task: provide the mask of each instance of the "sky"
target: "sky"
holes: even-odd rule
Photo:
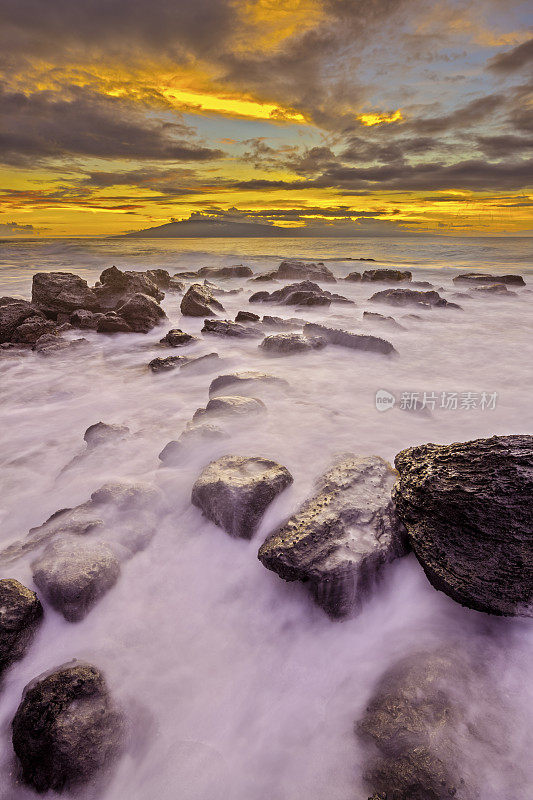
[[[533,231],[533,14],[531,4],[499,0],[84,0],[0,0],[0,237],[107,236],[148,229],[176,221],[192,232],[217,222],[222,230],[249,225],[249,230],[292,228],[301,235],[324,236],[435,234],[454,235],[531,235]]]

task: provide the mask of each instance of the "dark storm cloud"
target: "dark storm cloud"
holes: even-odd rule
[[[483,136],[477,138],[478,147],[491,158],[501,158],[516,154],[524,153],[533,148],[533,136],[527,137],[509,134],[507,135]]]
[[[476,99],[448,114],[434,117],[415,119],[402,125],[404,129],[410,129],[422,134],[444,132],[472,127],[483,122],[505,106],[507,99],[504,94],[492,94]]]
[[[71,156],[86,156],[106,158],[169,159],[181,161],[204,161],[220,157],[221,151],[193,143],[190,129],[182,123],[153,119],[144,115],[124,101],[78,87],[70,87],[67,96],[44,91],[28,94],[0,91],[0,109],[2,117],[2,129],[0,133],[0,159],[6,163],[17,165],[43,158]]]
[[[503,73],[511,73],[533,63],[533,38],[509,51],[499,54],[491,59],[488,66],[492,71]]]

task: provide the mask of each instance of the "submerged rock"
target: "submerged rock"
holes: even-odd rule
[[[383,268],[368,270],[363,272],[362,279],[363,282],[410,282],[412,279],[412,273],[409,271],[403,271],[395,269]]]
[[[103,444],[112,443],[125,438],[130,433],[130,429],[126,426],[115,424],[109,424],[100,421],[88,427],[86,430],[83,438],[87,445],[87,449],[91,450]]]
[[[131,333],[132,329],[126,321],[126,320],[114,313],[115,312],[110,312],[99,317],[96,324],[96,329],[98,333],[105,333],[109,334],[118,333]]]
[[[196,337],[184,332],[181,329],[173,328],[160,340],[160,344],[165,344],[172,347],[177,347],[189,344],[198,340]]]
[[[244,322],[258,322],[260,319],[259,315],[252,312],[244,311],[239,311],[235,318],[235,322],[241,323]]]
[[[322,336],[309,336],[297,333],[280,333],[266,337],[259,346],[261,349],[270,354],[281,355],[285,355],[297,352],[307,352],[324,348],[327,344],[326,338]]]
[[[358,610],[384,564],[406,553],[403,527],[395,512],[391,496],[396,474],[390,464],[377,456],[362,456],[348,455],[336,463],[316,484],[317,493],[309,500],[281,527],[269,535],[259,550],[259,560],[286,581],[300,580],[307,586],[317,603],[332,617],[345,617]]]
[[[489,284],[475,285],[471,287],[471,291],[481,294],[495,294],[509,296],[516,296],[516,292],[508,290],[507,285],[503,283],[487,283]]]
[[[230,388],[234,390],[245,391],[256,389],[263,386],[285,388],[289,386],[288,382],[281,378],[266,373],[251,370],[217,376],[211,383],[209,389],[209,396],[212,397]]]
[[[410,543],[431,584],[463,605],[493,614],[533,616],[533,436],[513,434],[446,445],[427,444],[407,449],[398,454],[395,461],[400,477],[394,492],[397,510],[407,528]]]
[[[453,283],[464,284],[492,284],[496,283],[513,285],[518,286],[525,286],[525,282],[522,276],[518,275],[508,275],[498,276],[476,272],[472,272],[459,275],[453,278]]]
[[[322,289],[319,285],[308,280],[299,283],[291,284],[286,286],[271,293],[264,291],[256,292],[249,298],[249,302],[253,303],[258,302],[266,302],[277,303],[287,305],[328,305],[332,302],[338,302],[352,304],[352,301],[340,295],[334,294]]]
[[[350,273],[344,278],[345,281],[354,282],[359,282],[363,279],[361,273],[355,271]]]
[[[228,455],[210,463],[203,471],[195,483],[192,490],[191,502],[202,510],[205,516],[233,536],[250,539],[255,531],[266,508],[278,494],[292,482],[293,478],[286,468],[273,461],[258,457],[250,458]]]
[[[295,260],[287,260],[282,262],[276,270],[270,276],[274,278],[285,279],[298,279],[302,280],[311,279],[316,281],[329,282],[336,282],[336,278],[328,267],[325,266],[323,262],[314,263]]]
[[[197,284],[193,284],[189,288],[182,299],[180,307],[182,315],[204,317],[215,316],[215,310],[224,311],[224,307],[215,297],[208,287]]]
[[[254,274],[250,267],[242,265],[231,265],[233,266],[215,267],[217,268],[203,267],[197,271],[197,275],[203,277],[212,277],[221,279],[234,278],[245,278],[250,277]]]
[[[236,322],[226,320],[210,319],[205,319],[202,332],[225,337],[250,338],[259,338],[265,335],[258,327],[246,326]]]
[[[396,321],[393,317],[384,315],[374,312],[363,311],[363,320],[371,322],[382,323],[398,329],[404,329],[402,325]]]
[[[140,333],[147,333],[163,319],[166,318],[166,314],[158,303],[150,296],[141,293],[137,293],[130,296],[125,302],[118,306],[117,310],[117,314],[124,319],[132,331]]]
[[[13,746],[20,764],[22,781],[42,794],[51,790],[58,792],[86,783],[107,767],[120,752],[124,731],[123,718],[112,702],[103,676],[97,668],[88,664],[74,662],[58,668],[51,673],[37,678],[25,688],[23,697],[12,723]]]
[[[262,319],[262,324],[267,327],[279,330],[293,330],[296,328],[302,328],[305,323],[305,320],[298,318],[293,318],[285,319],[277,316],[265,315]]]
[[[115,585],[120,573],[120,565],[111,548],[105,543],[93,540],[88,540],[75,536],[64,536],[47,545],[42,555],[32,564],[34,581],[53,607],[62,614],[67,621],[74,622],[82,620],[101,597]]]
[[[29,644],[42,617],[43,610],[36,594],[14,579],[1,579],[0,584],[0,675],[11,664],[22,657]]]
[[[384,303],[389,305],[398,306],[413,305],[426,308],[441,307],[446,307],[460,309],[457,304],[449,302],[443,298],[435,291],[419,291],[408,289],[389,289],[375,293],[370,297],[370,301]]]
[[[309,336],[313,335],[325,339],[328,343],[365,351],[375,352],[388,355],[397,352],[391,343],[378,337],[353,333],[338,329],[333,329],[326,326],[314,323],[305,323],[303,330],[304,335]]]
[[[193,416],[194,421],[201,420],[208,416],[239,417],[245,415],[254,415],[266,413],[266,405],[258,398],[228,395],[213,397],[209,400],[205,409],[198,409]]]
[[[194,423],[188,423],[186,427],[177,440],[173,440],[168,443],[159,454],[159,459],[165,464],[170,465],[181,459],[188,445],[198,444],[203,442],[216,441],[226,438],[227,434],[223,429],[216,425],[205,423],[196,424]]]
[[[170,356],[165,358],[158,357],[149,362],[148,367],[155,373],[164,372],[172,370],[188,362],[188,357],[184,356]]]

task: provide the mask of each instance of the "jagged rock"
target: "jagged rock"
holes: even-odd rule
[[[443,298],[435,291],[419,291],[408,289],[389,289],[375,293],[370,297],[370,301],[384,303],[389,305],[398,306],[413,305],[426,308],[441,307],[446,307],[460,309],[457,304],[449,302]]]
[[[372,322],[383,323],[388,325],[388,326],[404,330],[403,326],[398,323],[392,316],[387,316],[374,312],[363,311],[363,319]]]
[[[474,272],[459,275],[453,278],[453,283],[466,284],[491,284],[496,283],[513,285],[518,286],[524,286],[525,282],[522,276],[518,275],[508,275],[498,276]]]
[[[130,431],[127,426],[115,424],[108,424],[100,421],[88,427],[86,430],[83,438],[87,445],[87,449],[91,450],[98,446],[119,440],[129,435]]]
[[[45,356],[54,354],[68,349],[75,348],[87,344],[87,340],[83,338],[72,340],[66,340],[57,335],[51,334],[42,334],[32,347],[32,350]]]
[[[283,379],[269,374],[256,371],[244,371],[228,374],[220,375],[211,382],[209,389],[209,397],[215,396],[230,388],[241,391],[256,390],[263,386],[285,388],[289,386],[288,382]]]
[[[164,269],[158,268],[150,269],[145,272],[146,277],[150,279],[159,288],[164,290],[169,288],[171,284],[171,277],[168,271]]]
[[[42,335],[49,334],[53,334],[57,329],[56,323],[50,320],[44,319],[39,316],[33,316],[25,319],[23,323],[16,328],[11,337],[11,341],[19,343],[31,344],[35,344]]]
[[[275,281],[275,272],[270,272],[266,273],[259,274],[250,279],[250,282],[258,282]]]
[[[104,543],[71,535],[62,537],[48,544],[43,553],[32,565],[34,582],[55,609],[61,613],[67,621],[74,622],[82,620],[101,597],[115,585],[120,573],[120,566],[118,560],[110,547]]]
[[[125,319],[124,319],[113,312],[110,312],[98,318],[96,327],[97,333],[131,333],[132,329]]]
[[[245,322],[258,322],[260,319],[259,315],[252,312],[243,311],[239,311],[235,317],[235,321],[240,323]]]
[[[43,610],[36,594],[14,579],[1,579],[0,584],[0,675],[12,663],[22,657],[29,644],[42,617]]]
[[[262,319],[262,324],[267,327],[282,330],[292,330],[295,328],[302,328],[305,322],[305,320],[294,318],[285,319],[275,316],[264,315]]]
[[[186,362],[181,365],[180,371],[185,373],[192,372],[198,373],[208,371],[212,368],[217,368],[220,360],[218,353],[212,352],[195,358],[188,358]]]
[[[132,271],[122,271],[114,266],[103,271],[100,276],[100,283],[96,285],[94,291],[98,299],[101,309],[115,309],[129,298],[137,294],[143,294],[158,302],[164,298],[164,292],[160,291],[157,282],[147,273]]]
[[[355,349],[386,354],[396,353],[397,352],[391,343],[378,337],[351,333],[340,329],[333,329],[319,324],[311,323],[305,323],[303,330],[305,336],[315,336],[323,338],[329,343]]]
[[[256,398],[250,397],[223,395],[215,397],[209,400],[205,409],[199,409],[194,413],[193,418],[195,422],[211,416],[232,417],[238,417],[246,415],[256,415],[266,413],[266,407],[262,401]]]
[[[180,366],[188,361],[188,357],[184,356],[170,356],[164,358],[158,357],[149,362],[148,367],[155,373],[164,372],[172,370]]]
[[[160,343],[175,347],[182,346],[198,340],[196,337],[184,332],[180,329],[175,328],[170,330],[160,341]]]
[[[210,319],[205,319],[202,332],[225,337],[252,338],[259,338],[264,335],[262,331],[256,327],[242,325],[241,323],[226,320]]]
[[[47,315],[55,319],[60,312],[69,314],[78,309],[99,310],[99,300],[93,289],[89,288],[87,281],[72,273],[60,272],[52,272],[46,273],[42,272],[33,275],[32,292],[32,303]]]
[[[28,319],[32,319],[39,317],[44,320],[44,316],[35,306],[28,302],[14,298],[4,297],[0,309],[0,343],[10,342],[18,327],[22,325]]]
[[[507,285],[503,283],[494,283],[490,284],[475,285],[471,287],[471,291],[482,294],[495,294],[509,296],[516,296],[516,292],[508,290]]]
[[[328,305],[332,302],[341,302],[350,304],[354,301],[349,300],[343,296],[331,293],[322,289],[319,285],[308,280],[299,283],[291,284],[271,293],[264,291],[257,292],[251,295],[248,301],[252,303],[259,302],[267,302],[278,303],[286,305]]]
[[[350,273],[344,278],[345,281],[354,282],[359,282],[363,279],[361,273],[355,271]]]
[[[180,307],[182,315],[193,316],[200,316],[202,317],[215,316],[215,310],[224,311],[224,307],[214,296],[208,287],[197,284],[192,284],[189,288],[182,299]]]
[[[395,461],[400,477],[395,490],[395,499],[399,515],[407,527],[410,542],[432,585],[463,605],[493,614],[533,616],[533,436],[513,434],[446,445],[427,444],[407,449],[398,454]]]
[[[60,792],[90,781],[102,770],[108,767],[120,751],[124,733],[124,722],[121,714],[114,706],[102,674],[95,666],[78,662],[72,662],[34,680],[26,688],[12,724],[14,751],[19,759],[22,781],[41,794],[50,790]]]
[[[302,280],[311,279],[324,282],[336,282],[336,278],[328,267],[325,266],[323,262],[314,263],[295,260],[287,260],[282,262],[277,269],[271,274],[273,278],[286,279],[298,279]]]
[[[390,492],[397,476],[390,464],[379,457],[347,455],[333,466],[316,484],[317,493],[300,508],[286,523],[269,535],[259,550],[259,560],[286,581],[303,581],[318,604],[332,617],[344,617],[358,610],[384,564],[405,554],[404,528],[396,515]]]
[[[297,333],[280,333],[266,337],[259,346],[263,350],[269,354],[284,355],[299,352],[307,352],[324,348],[328,343],[326,338],[321,336],[309,336]]]
[[[233,266],[216,267],[218,268],[203,267],[197,271],[196,275],[203,277],[212,277],[221,279],[228,278],[245,278],[250,277],[254,274],[250,267],[242,265],[231,265]]]
[[[252,537],[266,508],[278,494],[294,481],[287,469],[273,461],[258,457],[248,458],[239,456],[227,455],[211,463],[204,469],[195,483],[192,490],[191,502],[202,510],[205,516],[233,536],[248,539]]]
[[[371,791],[378,791],[378,796],[399,800],[479,800],[484,796],[483,783],[491,785],[487,775],[487,765],[513,770],[505,745],[510,733],[506,724],[504,703],[486,673],[486,653],[476,652],[471,656],[451,644],[445,648],[428,652],[419,652],[402,659],[386,672],[378,683],[363,718],[355,727],[358,737],[370,747],[364,777]],[[508,797],[516,796],[510,785]]]
[[[409,271],[403,271],[395,269],[383,268],[378,268],[380,269],[367,270],[363,272],[362,279],[363,282],[397,282],[404,281],[408,282],[412,280],[412,273]]]
[[[147,333],[163,319],[166,318],[166,314],[157,302],[153,298],[141,293],[137,293],[130,296],[125,302],[118,306],[117,310],[117,314],[124,319],[130,327],[132,331],[140,333]]]
[[[74,327],[82,329],[90,329],[97,330],[98,322],[106,316],[101,313],[96,313],[83,309],[76,309],[70,316],[69,320],[71,325]]]

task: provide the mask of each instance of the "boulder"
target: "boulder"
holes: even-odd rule
[[[32,565],[34,582],[54,608],[62,614],[67,621],[74,622],[82,620],[102,596],[114,586],[120,574],[120,565],[111,548],[106,543],[71,535],[61,537],[48,544],[43,553]]]
[[[464,284],[491,284],[496,283],[513,285],[518,286],[525,286],[525,282],[522,276],[518,275],[508,275],[498,276],[476,272],[472,272],[459,275],[453,278],[453,283]]]
[[[386,316],[376,312],[363,311],[363,320],[366,321],[379,323],[383,323],[391,327],[404,330],[403,326],[398,323],[394,318],[390,316]]]
[[[316,484],[317,492],[286,523],[269,535],[259,550],[259,558],[265,567],[275,572],[285,581],[303,581],[318,604],[332,617],[343,618],[358,611],[384,564],[406,553],[404,529],[395,512],[390,494],[397,475],[390,464],[377,456],[345,455]]]
[[[262,350],[271,355],[286,355],[299,352],[308,352],[324,348],[328,344],[327,339],[321,336],[309,336],[298,333],[280,333],[266,337],[259,346]]]
[[[293,318],[285,319],[275,316],[265,315],[262,319],[262,324],[267,327],[279,330],[293,330],[296,328],[302,328],[305,322],[305,320],[298,318]]]
[[[114,333],[129,333],[134,332],[125,319],[113,312],[106,313],[108,314],[103,315],[97,320],[96,329],[98,333],[105,333],[109,334]]]
[[[145,276],[158,286],[157,287],[163,290],[169,289],[171,285],[172,278],[167,270],[159,268],[151,269],[145,271]]]
[[[407,528],[410,543],[431,584],[463,605],[492,614],[533,616],[533,436],[511,435],[444,445],[428,444],[406,449],[397,455],[395,463],[400,475],[395,491],[397,511]]]
[[[87,281],[74,274],[66,272],[41,272],[33,275],[32,292],[32,303],[47,315],[55,319],[60,312],[69,314],[78,309],[86,309],[94,311],[100,310],[100,304],[98,298],[93,289],[89,288]]]
[[[286,279],[294,279],[301,280],[312,279],[316,281],[329,282],[336,283],[336,278],[328,267],[325,266],[323,262],[314,263],[295,260],[282,261],[277,270],[270,274],[273,278]]]
[[[483,783],[493,788],[488,774],[494,769],[514,770],[506,753],[509,730],[497,712],[504,709],[501,699],[488,677],[483,659],[478,652],[473,658],[452,644],[439,650],[415,653],[402,659],[386,672],[377,684],[363,718],[356,724],[355,729],[360,740],[368,746],[368,757],[364,777],[371,791],[377,791],[379,796],[396,800],[480,800],[485,796]],[[510,785],[508,797],[516,797]]]
[[[227,435],[223,429],[216,425],[205,423],[196,424],[189,422],[184,430],[181,434],[178,440],[169,441],[159,454],[159,459],[165,464],[170,465],[176,462],[183,456],[184,448],[186,449],[187,445],[192,445],[204,442],[217,441],[226,438]]]
[[[259,315],[252,312],[243,311],[239,311],[235,318],[235,322],[243,323],[244,322],[258,322],[260,319]]]
[[[132,331],[140,333],[147,333],[163,319],[166,318],[166,314],[157,302],[153,298],[141,293],[137,293],[130,296],[125,302],[118,306],[117,310],[117,314],[124,319],[130,327]]]
[[[61,792],[88,782],[109,765],[120,752],[124,733],[124,722],[121,714],[114,706],[102,674],[95,666],[78,662],[72,662],[34,680],[26,687],[12,724],[13,747],[20,764],[22,781],[40,793],[50,791]]]
[[[196,337],[184,332],[181,329],[175,328],[169,331],[160,341],[161,344],[165,344],[172,347],[176,347],[183,346],[198,340]]]
[[[289,385],[287,381],[281,378],[266,373],[251,370],[217,376],[211,383],[209,389],[209,398],[225,392],[229,387],[235,391],[243,391],[256,390],[264,386],[269,387],[274,387],[287,388]]]
[[[205,516],[232,536],[248,539],[252,537],[266,508],[278,494],[294,481],[287,469],[273,461],[258,457],[249,458],[240,456],[228,455],[210,463],[204,469],[195,483],[192,490],[191,502],[203,511]]]
[[[200,373],[208,371],[214,368],[218,368],[218,362],[221,360],[217,352],[212,352],[195,358],[188,358],[180,367],[180,371],[186,373]]]
[[[231,265],[233,266],[215,267],[217,268],[203,267],[197,271],[197,275],[203,277],[212,277],[221,279],[232,278],[245,278],[250,277],[254,274],[250,267],[242,265]]]
[[[91,329],[96,330],[99,322],[105,315],[101,313],[96,313],[83,309],[77,309],[70,315],[69,322],[74,327],[82,329]]]
[[[339,329],[333,329],[323,325],[312,323],[305,323],[303,330],[304,336],[313,336],[325,339],[328,343],[365,351],[374,352],[388,355],[397,352],[391,343],[378,337],[352,333]]]
[[[164,293],[159,288],[158,284],[148,273],[133,271],[122,271],[114,266],[103,271],[100,276],[100,282],[96,285],[94,290],[102,309],[116,309],[118,305],[122,303],[135,294],[141,294],[151,297],[157,302],[161,301],[164,297]]]
[[[410,281],[410,287],[413,288],[417,288],[432,289],[435,287],[428,281]],[[439,291],[443,291],[445,290],[441,287],[437,290]]]
[[[395,269],[382,268],[363,271],[362,278],[362,282],[410,282],[412,279],[412,273],[409,271],[403,271]]]
[[[487,284],[475,285],[471,287],[471,291],[481,294],[495,294],[509,296],[516,296],[516,292],[508,290],[507,285],[503,283],[493,283]]]
[[[226,320],[210,319],[205,319],[202,333],[208,333],[214,335],[225,337],[246,338],[260,338],[265,335],[260,329],[254,326],[246,326],[236,322]]]
[[[319,285],[308,280],[299,283],[291,284],[284,287],[271,293],[264,291],[256,292],[249,298],[249,302],[253,303],[258,302],[269,302],[287,305],[328,305],[333,302],[353,303],[342,295],[333,294],[322,289]]]
[[[354,282],[360,282],[362,279],[361,273],[355,271],[350,273],[344,278],[345,281]]]
[[[115,424],[108,424],[100,421],[88,427],[85,432],[83,437],[88,449],[91,450],[103,444],[114,443],[119,440],[123,439],[129,435],[130,431],[127,426]]]
[[[224,307],[214,296],[208,287],[197,284],[193,284],[189,288],[182,299],[180,307],[182,315],[204,317],[215,316],[215,310],[224,311]]]
[[[178,367],[187,362],[188,358],[185,356],[170,356],[165,358],[157,357],[149,362],[148,366],[152,372],[156,373],[169,371]]]
[[[8,297],[4,297],[2,305],[0,305],[0,343],[9,342],[18,327],[24,323],[27,319],[34,319],[38,317],[44,320],[44,315],[33,305],[26,301]]]
[[[193,421],[197,422],[211,416],[230,417],[237,417],[262,414],[266,413],[266,407],[262,401],[256,398],[248,397],[224,395],[215,397],[209,400],[205,409],[198,409],[193,416]]]
[[[1,579],[0,584],[0,675],[9,665],[23,656],[42,618],[43,610],[36,594],[14,579]]]
[[[384,303],[389,305],[398,306],[414,305],[423,308],[446,307],[460,309],[457,304],[449,302],[443,298],[435,291],[420,291],[408,289],[389,289],[375,293],[370,297],[370,301]]]
[[[49,334],[53,334],[57,329],[57,325],[54,321],[45,319],[40,316],[33,316],[25,319],[24,322],[15,329],[11,337],[12,342],[28,344],[35,344],[42,335]]]

